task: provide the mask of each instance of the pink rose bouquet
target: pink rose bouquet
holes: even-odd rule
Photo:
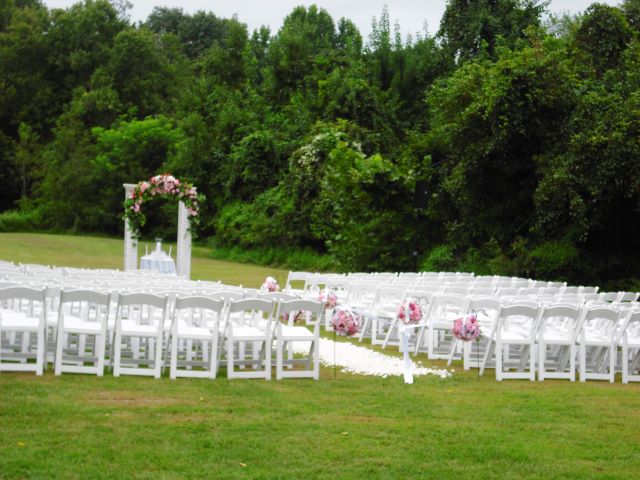
[[[262,291],[272,292],[276,292],[280,290],[280,288],[275,278],[268,276],[265,280],[261,287]]]
[[[423,317],[422,309],[419,303],[416,299],[408,299],[403,302],[398,308],[397,312],[398,318],[402,323],[407,324],[414,324],[419,322]]]
[[[336,307],[337,303],[337,297],[336,293],[332,290],[323,289],[319,295],[319,301],[323,303],[326,308],[332,308]]]
[[[472,341],[478,337],[480,333],[480,326],[475,313],[470,313],[462,317],[454,320],[452,331],[454,337],[462,341]]]
[[[360,317],[347,307],[339,306],[334,309],[332,320],[332,324],[335,331],[338,335],[345,336],[353,336],[358,332],[360,321]]]

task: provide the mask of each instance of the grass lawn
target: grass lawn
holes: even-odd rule
[[[462,478],[467,479],[638,478],[640,470],[640,385],[607,384],[602,382],[572,383],[565,381],[515,381],[495,382],[491,370],[483,377],[456,369],[453,378],[418,377],[413,385],[403,385],[401,377],[375,378],[342,373],[323,367],[321,381],[293,380],[286,381],[170,379],[74,375],[0,373],[0,478],[214,478],[371,479]],[[115,240],[35,235],[0,235],[0,258],[18,261],[86,266],[119,266],[122,242]],[[246,285],[257,285],[270,270],[207,260],[195,254],[193,270],[205,278],[241,278],[235,270],[241,270]],[[442,367],[443,363],[421,360],[424,364]]]

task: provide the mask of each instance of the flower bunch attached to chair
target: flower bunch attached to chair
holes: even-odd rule
[[[270,292],[277,292],[281,289],[280,288],[276,279],[270,276],[268,276],[265,280],[261,287],[262,292],[263,291]]]
[[[465,342],[472,341],[478,337],[480,333],[480,326],[475,312],[470,312],[462,317],[455,319],[453,323],[452,332],[453,336],[457,339]]]
[[[349,307],[343,306],[339,306],[334,309],[334,312],[332,318],[332,323],[334,330],[338,335],[345,336],[353,336],[358,332],[360,324],[360,316],[354,312]]]
[[[281,316],[281,322],[289,324],[294,324],[303,323],[306,319],[306,313],[301,310],[296,312],[293,311],[289,313],[283,313]]]
[[[319,294],[318,300],[323,303],[326,309],[335,308],[338,302],[338,298],[336,294],[333,290],[329,289],[322,289]]]
[[[404,301],[398,306],[397,314],[399,321],[405,324],[413,324],[418,323],[423,319],[423,314],[421,306],[418,300],[414,298],[409,298]]]

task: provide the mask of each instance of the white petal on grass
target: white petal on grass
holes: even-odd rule
[[[361,375],[378,376],[386,377],[391,375],[400,376],[404,374],[404,362],[402,358],[383,354],[362,346],[359,346],[344,342],[334,342],[333,340],[321,338],[319,348],[320,362],[330,367],[334,366],[334,354],[335,356],[335,363],[342,371]],[[437,369],[427,368],[413,362],[413,368],[412,372],[414,376],[434,375],[443,378],[451,377],[452,373],[444,369]],[[294,342],[294,352],[301,353],[308,353],[309,343]]]

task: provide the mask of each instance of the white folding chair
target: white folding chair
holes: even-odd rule
[[[25,287],[7,287],[0,290],[0,371],[33,371],[38,375],[42,375],[44,370],[46,351],[46,327],[45,322],[46,308],[45,289],[36,289]],[[32,341],[31,335],[35,335],[35,349]],[[30,360],[36,360],[32,364]]]
[[[245,299],[237,301],[231,301],[227,310],[226,320],[227,332],[227,378],[231,379],[238,378],[263,378],[267,380],[271,379],[272,320],[273,310],[273,302],[259,299]],[[237,366],[253,366],[253,371],[239,371],[234,368]],[[238,354],[236,358],[236,343],[239,343]],[[251,353],[253,358],[247,359],[247,353]],[[253,352],[248,352],[248,347],[252,348]]]
[[[453,338],[451,333],[453,322],[455,319],[467,313],[469,300],[466,296],[443,294],[436,294],[433,298],[433,304],[430,310],[426,325],[421,327],[418,332],[415,349],[416,355],[423,346],[426,339],[428,359],[447,359],[449,355],[450,345]]]
[[[502,305],[500,299],[493,297],[471,297],[467,307],[469,312],[474,312],[480,328],[480,337],[473,341],[465,342],[455,339],[452,344],[448,361],[449,366],[456,352],[462,342],[463,370],[469,370],[473,367],[480,368],[481,360],[484,354],[485,348],[488,348],[490,342],[486,342],[486,338],[490,337],[490,333],[493,329]]]
[[[60,302],[57,325],[55,365],[55,375],[59,375],[64,372],[71,373],[88,373],[103,377],[104,371],[106,337],[110,303],[110,295],[87,290],[63,291],[60,295]]]
[[[113,375],[117,377],[121,375],[134,375],[153,376],[160,379],[162,366],[163,334],[164,326],[167,310],[168,297],[161,297],[146,293],[134,293],[119,295],[115,326],[113,362]],[[123,346],[127,349],[123,353]]]
[[[577,340],[579,347],[580,369],[580,382],[588,379],[599,380],[609,380],[612,384],[615,379],[615,369],[617,353],[618,325],[622,313],[616,307],[596,307],[587,310],[583,317],[582,324]]]
[[[223,346],[224,330],[219,327],[223,317],[224,301],[199,296],[176,298],[171,329],[170,378],[174,379],[178,377],[207,378],[215,379],[219,368],[220,354]]]
[[[307,278],[313,274],[309,272],[299,271],[289,271],[287,279],[284,290],[288,293],[300,296],[304,294],[305,290],[305,285]],[[292,282],[300,282],[303,284],[297,286],[303,288],[295,288],[292,286]]]
[[[502,306],[490,338],[490,344],[485,353],[480,371],[482,376],[495,348],[495,372],[497,382],[506,379],[524,379],[535,380],[535,353],[536,330],[538,324],[539,306],[527,304],[515,304],[506,306]],[[529,372],[525,371],[527,362],[529,365]],[[504,371],[505,368],[516,371]]]
[[[397,314],[397,309],[404,299],[407,288],[402,286],[393,285],[381,285],[377,289],[371,306],[360,330],[359,340],[361,341],[369,333],[372,345],[383,345],[388,330]]]
[[[622,368],[622,383],[626,384],[630,382],[636,382],[640,381],[640,373],[635,373],[640,367],[640,310],[634,310],[629,312],[626,319],[623,327],[621,333],[620,343],[622,347],[622,354],[621,358]]]
[[[276,340],[276,376],[278,380],[285,378],[312,378],[319,381],[319,337],[320,325],[323,309],[323,303],[307,300],[293,300],[279,303],[275,322],[276,328],[275,336]],[[284,358],[284,352],[292,342],[300,342],[309,343],[309,352],[306,358]],[[301,314],[305,318],[310,318],[312,330],[304,326],[297,326],[293,324],[293,318]],[[293,369],[285,370],[284,366],[293,367],[298,364],[305,364],[306,368],[302,370]],[[286,318],[287,322],[280,321],[281,318]]]
[[[538,380],[543,381],[547,378],[576,380],[576,356],[577,352],[576,341],[581,318],[582,308],[576,305],[556,304],[544,306],[540,315],[538,334]],[[565,370],[568,361],[569,371]]]
[[[404,301],[408,299],[416,299],[420,305],[422,313],[422,320],[415,324],[411,324],[411,330],[405,330],[405,333],[409,335],[408,342],[409,348],[411,348],[411,338],[417,336],[417,332],[422,328],[427,326],[427,320],[429,316],[429,311],[432,305],[434,294],[429,290],[422,289],[419,287],[406,291],[403,299],[398,303],[398,307]],[[381,348],[385,348],[389,345],[395,345],[400,346],[399,318],[396,311],[385,337]]]

